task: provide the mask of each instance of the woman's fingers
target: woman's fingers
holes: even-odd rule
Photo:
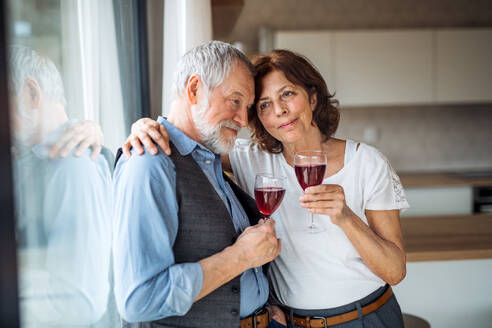
[[[149,152],[150,154],[155,155],[158,153],[158,149],[157,148],[153,142],[150,135],[148,132],[142,131],[138,133],[137,137],[143,145]]]
[[[79,134],[75,135],[64,145],[64,147],[60,150],[59,155],[59,156],[63,158],[68,156],[73,149],[79,144],[83,141],[86,136]]]
[[[305,194],[300,197],[299,199],[301,203],[317,202],[325,200],[340,200],[344,201],[346,196],[342,193],[326,192],[322,193],[310,194]]]
[[[171,154],[171,150],[169,144],[170,137],[169,136],[166,129],[163,125],[160,125],[159,129],[162,136],[162,139],[159,139],[157,142],[161,149],[168,155],[170,155]]]
[[[131,157],[130,148],[131,150],[132,146],[130,138],[128,138],[125,142],[122,147],[122,151],[124,155],[127,160]]]
[[[333,184],[320,184],[320,185],[308,187],[305,191],[305,194],[328,193],[339,192],[343,192],[343,188],[339,185]]]
[[[339,201],[333,200],[324,200],[326,201],[306,202],[301,202],[301,206],[305,208],[335,208],[339,207],[344,204],[343,203]]]
[[[102,145],[99,144],[93,147],[93,149],[92,154],[91,152],[90,158],[93,160],[95,160],[100,153],[101,153],[102,149]]]
[[[51,148],[49,156],[50,158],[54,158],[57,156],[59,156],[61,151],[64,147],[73,137],[77,135],[77,134],[74,129],[69,128],[64,130],[62,134],[53,147]]]
[[[92,145],[95,147],[98,144],[92,139],[84,139],[77,147],[76,151],[74,152],[74,156],[79,157]],[[91,153],[91,157],[92,159],[92,155]],[[96,156],[97,158],[97,155]]]
[[[141,143],[140,139],[137,137],[131,137],[130,142],[135,151],[138,155],[142,155],[144,152],[144,150]]]

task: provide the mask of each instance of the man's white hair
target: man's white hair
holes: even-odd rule
[[[27,47],[19,45],[11,45],[9,49],[8,64],[9,62],[9,90],[18,97],[25,83],[26,79],[31,78],[37,81],[44,96],[53,101],[57,101],[66,107],[66,100],[64,94],[63,82],[60,74],[54,63],[48,58],[40,55],[35,51]]]
[[[175,70],[173,84],[173,96],[174,98],[183,93],[187,82],[190,77],[195,74],[199,75],[202,81],[207,88],[207,91],[211,91],[217,86],[222,83],[229,74],[233,65],[238,62],[243,63],[253,76],[254,72],[254,67],[249,60],[241,51],[229,44],[219,41],[210,41],[192,49],[183,55],[179,61]]]

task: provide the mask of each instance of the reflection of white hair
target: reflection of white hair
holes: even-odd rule
[[[27,78],[31,78],[37,81],[45,97],[52,101],[57,101],[66,106],[63,83],[60,73],[53,62],[49,58],[41,56],[35,51],[27,47],[18,45],[9,46],[9,54],[8,58],[9,66],[9,90],[18,97],[24,85]]]
[[[199,75],[202,81],[209,91],[222,83],[225,78],[229,75],[231,68],[236,62],[240,62],[244,63],[248,70],[253,74],[255,68],[243,53],[231,45],[220,41],[210,41],[194,48],[183,55],[179,61],[175,70],[173,85],[174,98],[183,92],[187,82],[190,77],[195,74]]]

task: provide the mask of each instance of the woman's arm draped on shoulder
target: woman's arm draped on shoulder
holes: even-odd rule
[[[165,127],[156,121],[149,118],[142,118],[132,124],[131,133],[122,147],[122,151],[127,159],[131,156],[130,149],[134,148],[136,153],[140,155],[144,154],[144,149],[142,145],[148,150],[150,154],[155,155],[159,152],[158,151],[156,144],[169,156],[171,152],[169,145],[169,136]],[[232,174],[232,168],[229,156],[230,155],[226,154],[221,156],[222,166],[225,171]]]
[[[156,121],[149,118],[142,118],[132,124],[131,133],[123,145],[122,148],[123,153],[127,159],[131,156],[130,151],[133,147],[138,155],[142,155],[144,152],[143,144],[150,154],[155,155],[159,152],[158,151],[156,144],[163,150],[165,154],[170,155],[171,152],[169,144],[169,136],[165,127]]]

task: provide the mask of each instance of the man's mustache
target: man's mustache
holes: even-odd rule
[[[228,121],[224,121],[219,124],[219,127],[220,129],[224,127],[232,129],[236,131],[237,133],[241,128],[242,127],[233,121],[229,120]]]

